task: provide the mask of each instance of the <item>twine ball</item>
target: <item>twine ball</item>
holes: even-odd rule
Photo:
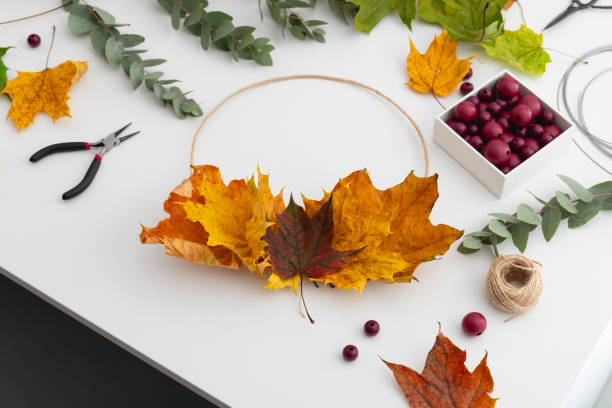
[[[487,275],[486,284],[486,289],[489,300],[496,308],[506,312],[517,313],[512,318],[526,312],[536,305],[542,290],[541,264],[522,255],[501,255],[492,262]]]

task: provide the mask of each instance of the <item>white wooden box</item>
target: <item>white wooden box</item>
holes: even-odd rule
[[[496,76],[480,86],[435,118],[434,131],[434,141],[467,170],[495,195],[500,198],[518,187],[526,181],[534,176],[569,147],[573,127],[571,123],[551,106],[521,83],[509,70],[504,70]],[[519,95],[531,94],[536,96],[540,100],[543,110],[551,110],[555,115],[555,124],[563,131],[560,135],[533,155],[507,174],[502,172],[446,124],[447,120],[454,116],[454,109],[456,105],[473,95],[477,94],[478,90],[484,87],[494,87],[498,79],[504,76],[510,76],[516,79],[520,86]]]

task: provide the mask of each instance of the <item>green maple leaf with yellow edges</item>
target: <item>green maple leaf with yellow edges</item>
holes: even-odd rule
[[[417,0],[350,0],[350,2],[359,6],[359,10],[354,19],[356,29],[362,31],[370,32],[383,18],[396,9],[402,21],[411,29],[411,23],[416,15],[416,4]]]
[[[504,61],[515,67],[532,74],[541,75],[545,72],[547,63],[552,62],[549,54],[542,48],[543,40],[543,35],[536,33],[523,24],[517,31],[510,31],[504,30],[503,34],[497,37],[482,43],[481,44],[490,56]]]
[[[5,87],[7,83],[7,74],[8,66],[7,68],[2,60],[2,57],[6,54],[7,50],[14,47],[0,47],[0,91],[2,91]]]

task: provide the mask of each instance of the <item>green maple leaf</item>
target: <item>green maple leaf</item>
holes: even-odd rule
[[[508,0],[418,0],[418,17],[423,20],[430,23],[436,23],[447,29],[450,36],[457,41],[472,41],[477,42],[481,40],[483,29],[483,23],[484,21],[485,31],[484,39],[491,39],[500,35],[503,33],[504,20],[501,11]],[[484,14],[486,6],[486,19]]]
[[[359,6],[359,10],[355,17],[355,28],[358,30],[369,32],[388,14],[394,10],[397,10],[402,22],[411,29],[411,23],[416,15],[416,0],[350,0],[350,2]]]
[[[2,58],[6,53],[8,49],[12,48],[14,47],[0,47],[0,91],[1,91],[5,88],[7,81],[7,74],[6,74],[8,69],[4,64],[2,60]]]
[[[498,58],[526,72],[538,75],[542,75],[545,71],[547,63],[552,61],[549,55],[542,47],[543,39],[543,34],[537,34],[526,26],[522,25],[517,31],[510,31],[504,30],[503,34],[491,40],[480,43],[491,57]]]

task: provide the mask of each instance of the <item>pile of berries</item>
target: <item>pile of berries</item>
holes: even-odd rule
[[[454,110],[454,117],[446,122],[456,133],[462,137],[473,147],[484,155],[491,163],[499,168],[505,175],[562,133],[561,129],[554,124],[555,118],[554,113],[548,110],[542,110],[541,104],[538,98],[532,95],[519,96],[519,84],[513,77],[505,76],[498,80],[494,89],[485,87],[479,90],[477,96],[472,96],[457,105]]]

